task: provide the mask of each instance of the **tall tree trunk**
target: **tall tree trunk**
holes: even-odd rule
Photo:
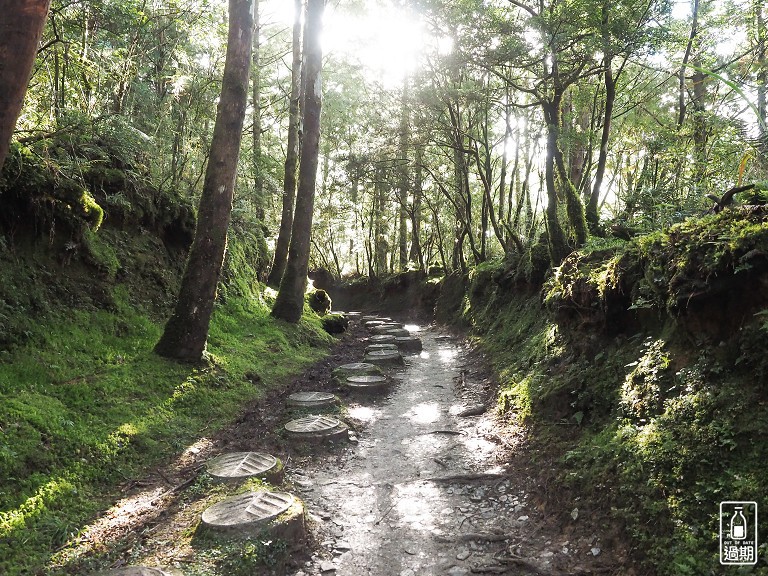
[[[692,12],[692,19],[689,37],[681,66],[678,75],[678,109],[677,128],[680,129],[683,125],[686,114],[686,73],[689,61],[694,47],[694,43],[698,35],[699,29],[698,23],[699,11],[699,0],[691,0]]]
[[[408,249],[407,226],[408,215],[407,206],[409,189],[408,166],[408,155],[410,120],[408,97],[408,80],[407,75],[403,82],[403,87],[399,133],[398,185],[399,207],[399,232],[398,237],[399,259],[399,267],[401,271],[406,269],[408,264]]]
[[[293,44],[290,99],[289,108],[289,123],[286,160],[285,159],[281,218],[272,267],[267,282],[270,286],[278,287],[284,273],[288,255],[293,218],[296,190],[296,181],[298,161],[300,114],[301,84],[301,24],[302,0],[294,0],[295,17],[293,27]]]
[[[389,247],[386,237],[386,230],[385,213],[386,199],[384,177],[383,169],[380,163],[373,174],[375,179],[374,186],[373,211],[372,214],[374,229],[374,269],[376,277],[381,277],[387,271],[387,256]]]
[[[592,234],[597,234],[599,230],[599,215],[598,206],[602,184],[606,168],[613,111],[616,95],[616,85],[617,79],[613,77],[612,64],[612,57],[608,51],[608,33],[604,30],[603,37],[603,42],[605,53],[603,63],[604,69],[605,105],[598,160],[592,189],[590,193],[586,208],[586,218],[589,229]],[[608,23],[608,2],[603,4],[603,29],[606,30]]]
[[[8,153],[11,138],[21,109],[51,0],[0,0],[0,12],[4,16],[0,20],[0,171]]]
[[[304,131],[302,143],[296,204],[287,264],[280,284],[280,288],[272,312],[273,316],[295,324],[300,320],[303,310],[309,260],[315,189],[318,161],[322,99],[321,81],[322,53],[320,38],[325,0],[308,0],[304,32],[304,73],[305,87],[303,97],[303,117]]]
[[[768,77],[768,10],[762,0],[755,0],[756,24],[757,58],[757,105],[759,121],[759,128],[761,140],[761,151],[764,155],[768,155],[768,113],[767,109]]]
[[[260,105],[261,97],[260,45],[260,29],[259,0],[254,0],[254,27],[252,61],[252,104],[253,108],[252,117],[253,126],[252,133],[252,151],[254,198],[254,208],[256,219],[260,222],[264,222],[265,214],[264,183],[261,159],[261,142],[262,118]]]
[[[545,160],[545,179],[548,201],[546,209],[546,219],[550,259],[553,266],[558,266],[569,252],[569,247],[558,217],[558,208],[559,204],[557,187],[555,180],[555,159],[558,152],[557,143],[559,136],[559,101],[553,104],[547,103],[543,104],[544,115],[547,125],[547,150]]]
[[[413,199],[411,213],[412,232],[411,237],[411,244],[409,258],[412,262],[417,262],[420,270],[424,270],[425,266],[421,243],[421,225],[422,217],[421,213],[423,178],[423,170],[421,165],[423,161],[423,146],[419,145],[416,149],[415,168],[415,173],[413,191]]]
[[[706,149],[708,138],[708,124],[706,116],[705,100],[707,95],[706,81],[707,77],[701,70],[702,63],[699,56],[694,61],[697,68],[692,74],[693,96],[691,103],[693,110],[692,120],[693,128],[694,161],[693,176],[694,192],[700,195],[705,193],[706,189],[707,156]]]
[[[198,214],[195,237],[191,248],[176,307],[155,349],[158,355],[186,361],[198,361],[204,353],[215,296],[226,249],[227,231],[230,220],[243,123],[247,104],[253,28],[252,0],[229,0],[229,27],[225,65],[221,92]]]

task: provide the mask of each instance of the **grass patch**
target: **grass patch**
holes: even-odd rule
[[[128,294],[118,288],[113,293],[118,312],[73,310],[65,316],[52,312],[40,320],[28,342],[5,353],[0,369],[0,533],[0,572],[10,576],[39,572],[55,549],[62,545],[110,501],[113,487],[142,469],[180,452],[197,438],[203,428],[207,434],[232,420],[244,403],[256,399],[286,376],[324,355],[330,338],[322,329],[318,318],[310,315],[297,326],[272,320],[262,300],[232,299],[215,310],[208,346],[214,362],[202,367],[192,367],[165,360],[150,353],[162,327],[127,304]]]

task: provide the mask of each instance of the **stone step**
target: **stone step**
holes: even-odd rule
[[[288,396],[287,403],[291,406],[306,408],[328,407],[338,404],[338,398],[333,394],[329,392],[312,391],[294,393]]]
[[[381,365],[403,364],[404,362],[403,358],[399,351],[395,350],[377,350],[365,354],[364,361],[370,363]]]
[[[421,339],[417,337],[413,336],[405,336],[401,337],[395,337],[395,345],[402,351],[415,352],[419,352],[423,348]]]
[[[390,382],[385,376],[377,375],[360,375],[356,376],[349,376],[343,383],[349,390],[370,393],[381,391],[389,388]]]
[[[397,337],[389,334],[384,335],[378,335],[372,336],[367,340],[372,344],[394,344]]]
[[[381,350],[385,350],[398,351],[398,346],[393,343],[378,343],[376,344],[371,344],[366,347],[366,353],[369,352]]]
[[[299,499],[289,493],[262,490],[243,493],[226,499],[211,506],[203,512],[198,529],[238,537],[262,537],[265,533],[274,538],[280,538],[294,546],[306,540],[306,530],[304,516],[304,506]]]
[[[289,436],[298,439],[309,441],[318,441],[336,439],[347,436],[348,426],[336,418],[324,415],[312,415],[292,420],[285,425],[285,429]]]
[[[393,329],[388,329],[383,332],[384,335],[389,335],[397,337],[406,337],[411,336],[411,332],[404,328],[397,328]]]
[[[270,454],[259,452],[235,452],[222,454],[206,462],[206,470],[213,479],[220,482],[238,482],[250,478],[261,478],[270,482],[278,482],[282,480],[283,465],[281,461]]]
[[[371,363],[359,362],[357,363],[344,364],[336,368],[332,371],[332,378],[341,385],[348,376],[357,375],[382,375],[383,373],[379,367]]]
[[[373,334],[386,334],[389,330],[398,329],[403,329],[403,325],[399,323],[385,323],[383,324],[379,324],[371,327],[369,331]]]

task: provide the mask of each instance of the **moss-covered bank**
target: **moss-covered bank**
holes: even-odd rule
[[[190,202],[142,185],[135,172],[108,159],[87,165],[104,176],[88,172],[77,183],[100,208],[98,222],[68,194],[71,178],[62,187],[58,168],[17,150],[0,179],[0,196],[6,209],[0,219],[0,573],[6,575],[63,573],[77,568],[52,567],[50,556],[77,542],[82,530],[123,494],[119,486],[163,461],[177,457],[203,434],[210,435],[239,416],[245,406],[327,351],[330,338],[322,329],[320,318],[308,310],[300,325],[287,325],[268,316],[273,293],[257,282],[258,240],[250,231],[255,227],[237,216],[233,223],[226,263],[208,342],[211,362],[197,366],[182,365],[159,358],[151,352],[173,303],[194,224]]]
[[[768,510],[768,388],[766,384],[768,319],[768,213],[764,208],[746,207],[689,222],[628,242],[602,242],[570,255],[543,287],[516,281],[515,271],[501,263],[479,267],[467,278],[445,277],[437,309],[438,317],[470,324],[478,341],[491,352],[500,376],[499,409],[511,419],[522,419],[532,430],[532,441],[542,453],[559,460],[557,484],[584,507],[603,515],[622,529],[633,547],[633,561],[644,574],[683,575],[723,573],[718,556],[719,502],[727,500],[756,501],[760,510]],[[762,545],[759,566],[746,572],[768,575],[768,548]]]

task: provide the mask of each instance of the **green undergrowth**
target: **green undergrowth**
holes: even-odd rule
[[[23,574],[42,566],[49,554],[72,538],[110,499],[114,486],[140,473],[141,469],[184,450],[202,434],[211,434],[241,412],[244,403],[252,401],[305,364],[319,358],[326,349],[327,338],[315,319],[296,326],[273,321],[264,305],[232,301],[216,309],[209,340],[212,363],[201,368],[182,365],[156,357],[150,350],[160,334],[160,325],[125,309],[118,315],[108,312],[74,312],[49,324],[45,332],[9,355],[0,367],[0,430],[0,468],[0,573]]]
[[[758,566],[727,570],[719,564],[719,502],[724,501],[757,501],[759,511],[768,509],[768,403],[766,341],[768,334],[768,224],[763,210],[744,208],[686,223],[630,242],[598,242],[570,256],[543,288],[508,283],[509,266],[499,262],[478,267],[466,279],[448,278],[443,283],[455,297],[441,307],[472,326],[474,337],[490,352],[500,378],[499,409],[512,421],[525,423],[540,457],[557,461],[559,498],[572,498],[562,505],[579,507],[583,513],[573,526],[577,531],[587,509],[608,519],[630,544],[633,563],[645,573],[672,576],[731,573],[768,574],[768,545],[761,545]],[[765,535],[768,524],[761,522],[758,532]]]
[[[46,246],[35,243],[0,246],[0,277],[0,431],[0,573],[9,575],[60,573],[45,567],[53,552],[76,539],[83,529],[120,494],[118,485],[143,474],[143,470],[180,454],[201,436],[213,434],[240,414],[243,407],[326,353],[331,337],[322,329],[321,320],[307,308],[305,318],[296,326],[270,318],[269,307],[274,294],[252,281],[242,281],[253,273],[228,266],[221,298],[215,308],[208,342],[209,362],[198,366],[184,365],[155,356],[151,351],[160,335],[178,280],[179,269],[165,266],[167,251],[151,234],[137,236],[118,230],[101,228],[70,261],[63,261]]]

